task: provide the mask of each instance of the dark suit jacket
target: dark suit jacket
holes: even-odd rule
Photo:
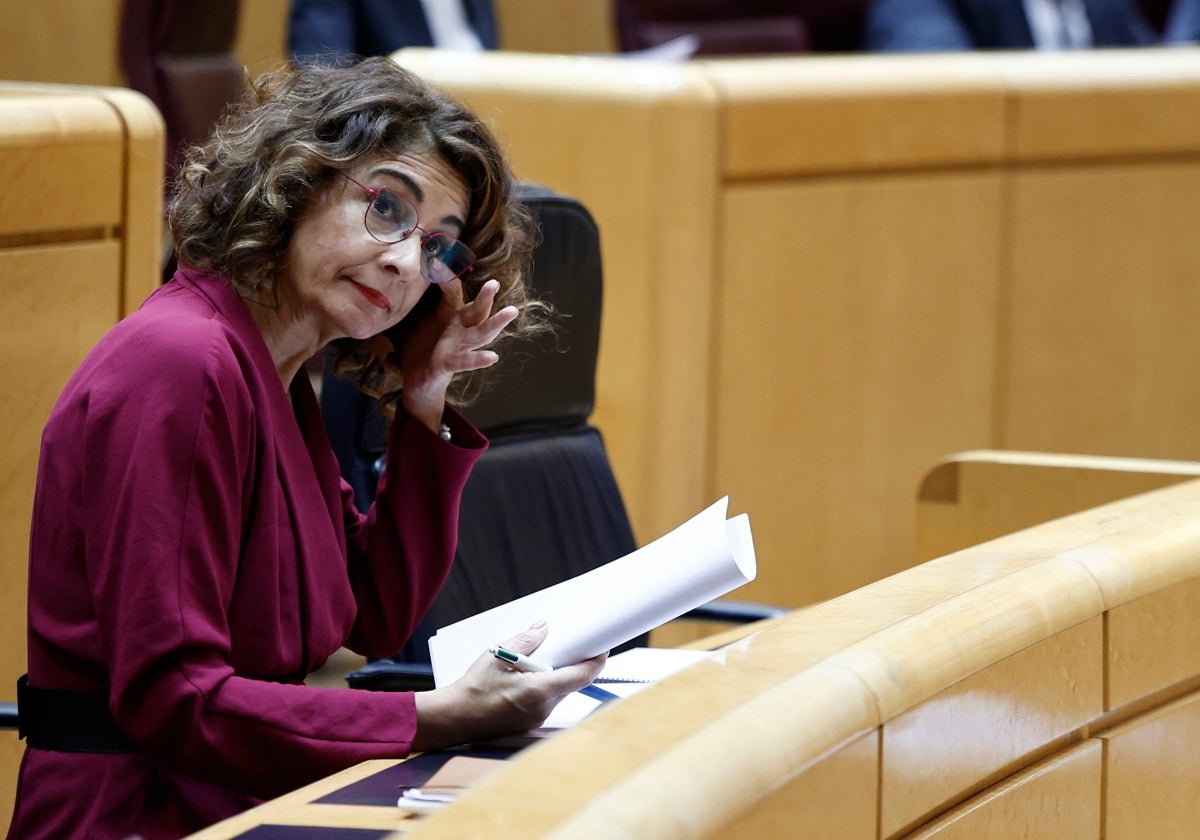
[[[866,48],[873,51],[943,51],[987,49],[1030,49],[1034,47],[1033,36],[1021,0],[872,0],[868,13],[866,32]],[[1151,45],[1159,40],[1132,0],[1084,0],[1096,47],[1126,47]]]
[[[1164,41],[1171,43],[1194,43],[1200,41],[1200,0],[1174,0],[1167,22],[1164,34]]]
[[[343,59],[352,56],[386,55],[402,47],[434,45],[420,0],[293,0],[289,19],[289,52],[294,60],[301,61],[327,56]],[[497,28],[491,0],[463,0],[468,21],[485,49],[495,49],[498,44]]]

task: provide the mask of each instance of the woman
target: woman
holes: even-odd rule
[[[497,362],[492,345],[508,327],[519,332],[520,262],[528,250],[520,214],[511,203],[511,174],[495,141],[475,117],[385,59],[342,69],[308,67],[267,77],[182,167],[169,215],[182,269],[98,344],[67,385],[44,431],[31,533],[28,685],[20,699],[27,740],[10,837],[174,838],[356,762],[528,729],[541,723],[561,697],[589,683],[603,657],[550,673],[516,673],[483,654],[463,680],[431,692],[386,694],[306,687],[302,680],[342,644],[372,656],[397,651],[440,587],[454,554],[459,493],[486,441],[445,402],[453,380]],[[395,416],[376,504],[365,518],[356,511],[327,440],[303,362],[337,341],[343,369],[366,381]],[[536,625],[504,643],[530,653],[547,633]]]

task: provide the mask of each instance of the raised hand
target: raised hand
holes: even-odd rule
[[[440,425],[447,391],[453,376],[457,373],[489,367],[500,359],[494,351],[486,349],[519,314],[515,306],[504,307],[493,314],[491,310],[500,286],[496,280],[487,280],[473,301],[464,302],[461,280],[457,279],[441,286],[442,296],[435,311],[414,327],[400,350],[400,359],[404,377],[402,403],[408,413],[435,431]]]

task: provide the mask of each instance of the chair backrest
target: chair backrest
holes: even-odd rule
[[[861,49],[868,0],[670,0],[615,0],[614,11],[618,44],[623,51],[646,49],[686,35],[698,38],[697,55],[745,55],[770,53],[821,52],[854,52]]]
[[[618,43],[623,51],[644,50],[686,35],[693,35],[698,39],[697,55],[807,52],[809,45],[809,35],[796,0],[708,0],[702,3],[691,0],[616,0],[614,8]]]
[[[490,438],[491,445],[476,466],[464,490],[461,509],[458,555],[450,576],[416,634],[396,660],[428,663],[427,638],[441,626],[587,571],[632,551],[636,546],[625,508],[599,431],[587,422],[593,408],[595,371],[599,343],[602,281],[598,230],[590,213],[575,199],[536,185],[522,184],[519,193],[541,231],[534,250],[531,283],[536,296],[552,304],[558,314],[556,333],[517,347],[511,346],[489,389],[463,413]],[[387,428],[372,401],[359,395],[353,385],[326,375],[321,397],[323,414],[343,471],[364,506],[372,498],[377,472],[372,466],[384,450]]]
[[[148,96],[162,113],[166,127],[168,172],[173,172],[181,151],[186,145],[203,140],[225,108],[243,94],[245,87],[245,71],[234,50],[241,0],[207,0],[203,4],[187,0],[124,0],[120,27],[119,48],[121,62],[130,87]]]

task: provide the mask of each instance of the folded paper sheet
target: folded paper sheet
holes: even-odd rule
[[[556,668],[598,655],[755,579],[756,563],[748,517],[743,514],[727,520],[727,496],[662,538],[592,571],[439,629],[429,642],[436,685],[442,686],[460,677],[480,654],[544,618],[549,624],[549,635],[531,658]]]

